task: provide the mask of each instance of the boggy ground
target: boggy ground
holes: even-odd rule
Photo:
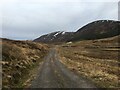
[[[115,88],[120,87],[118,83],[119,81],[119,72],[120,68],[119,67],[120,63],[118,59],[119,59],[119,55],[120,51],[119,41],[118,41],[120,36],[116,36],[116,37],[109,38],[96,40],[90,40],[75,42],[70,42],[65,44],[59,45],[57,46],[57,50],[59,54],[61,57],[60,61],[69,68],[73,72],[83,76],[86,78],[87,78],[97,85],[98,87],[107,88]]]

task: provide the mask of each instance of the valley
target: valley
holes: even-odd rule
[[[17,40],[13,40],[2,38],[0,43],[2,47],[0,48],[2,52],[2,61],[0,61],[0,63],[2,66],[2,87],[5,88],[96,88],[94,89],[103,88],[119,88],[119,70],[120,70],[119,66],[120,64],[119,59],[120,47],[119,43],[120,35],[119,31],[120,25],[119,21],[105,20],[98,20],[100,21],[95,21],[88,24],[84,26],[75,32],[69,32],[59,31],[40,36],[40,37],[30,41],[30,40],[23,41]]]

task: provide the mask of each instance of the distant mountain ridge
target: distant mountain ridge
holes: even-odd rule
[[[72,37],[74,34],[74,32],[66,32],[62,31],[59,31],[55,32],[48,34],[42,36],[34,40],[34,41],[47,43],[56,42],[66,42],[70,39],[72,39]]]
[[[85,40],[99,39],[106,38],[118,35],[120,35],[120,31],[119,33],[120,27],[120,21],[106,20],[97,20],[99,21],[95,21],[88,24],[84,26],[75,32],[69,32],[59,31],[47,34],[40,37],[32,41],[38,42],[49,43],[64,42],[74,41]]]

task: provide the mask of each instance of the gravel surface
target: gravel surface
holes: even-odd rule
[[[53,47],[53,49],[51,49],[47,56],[46,56],[43,64],[40,70],[39,72],[38,70],[37,78],[36,76],[35,80],[33,80],[31,85],[30,88],[96,88],[96,86],[87,80],[77,75],[72,72],[65,66],[60,62],[56,51]]]

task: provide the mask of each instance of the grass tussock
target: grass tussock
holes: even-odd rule
[[[58,51],[61,57],[61,62],[67,66],[70,70],[83,76],[89,79],[95,83],[98,87],[109,88],[114,88],[119,87],[119,83],[118,85],[119,79],[119,73],[120,67],[119,69],[120,62],[118,60],[119,56],[118,55],[120,51],[119,44],[118,40],[116,39],[119,37],[113,37],[115,38],[110,38],[106,39],[96,40],[82,41],[69,44],[64,44],[59,47]],[[113,49],[115,50],[111,50],[111,48]],[[110,50],[105,50],[108,49]]]
[[[35,65],[36,65],[40,62],[42,62],[42,59],[46,54],[48,50],[48,46],[44,44],[37,43],[29,41],[16,41],[4,39],[3,40],[1,44],[2,44],[2,59],[1,63],[2,65],[2,78],[3,88],[18,88],[22,87],[22,85],[25,81],[26,80],[28,79],[29,75],[31,69],[35,67]]]

